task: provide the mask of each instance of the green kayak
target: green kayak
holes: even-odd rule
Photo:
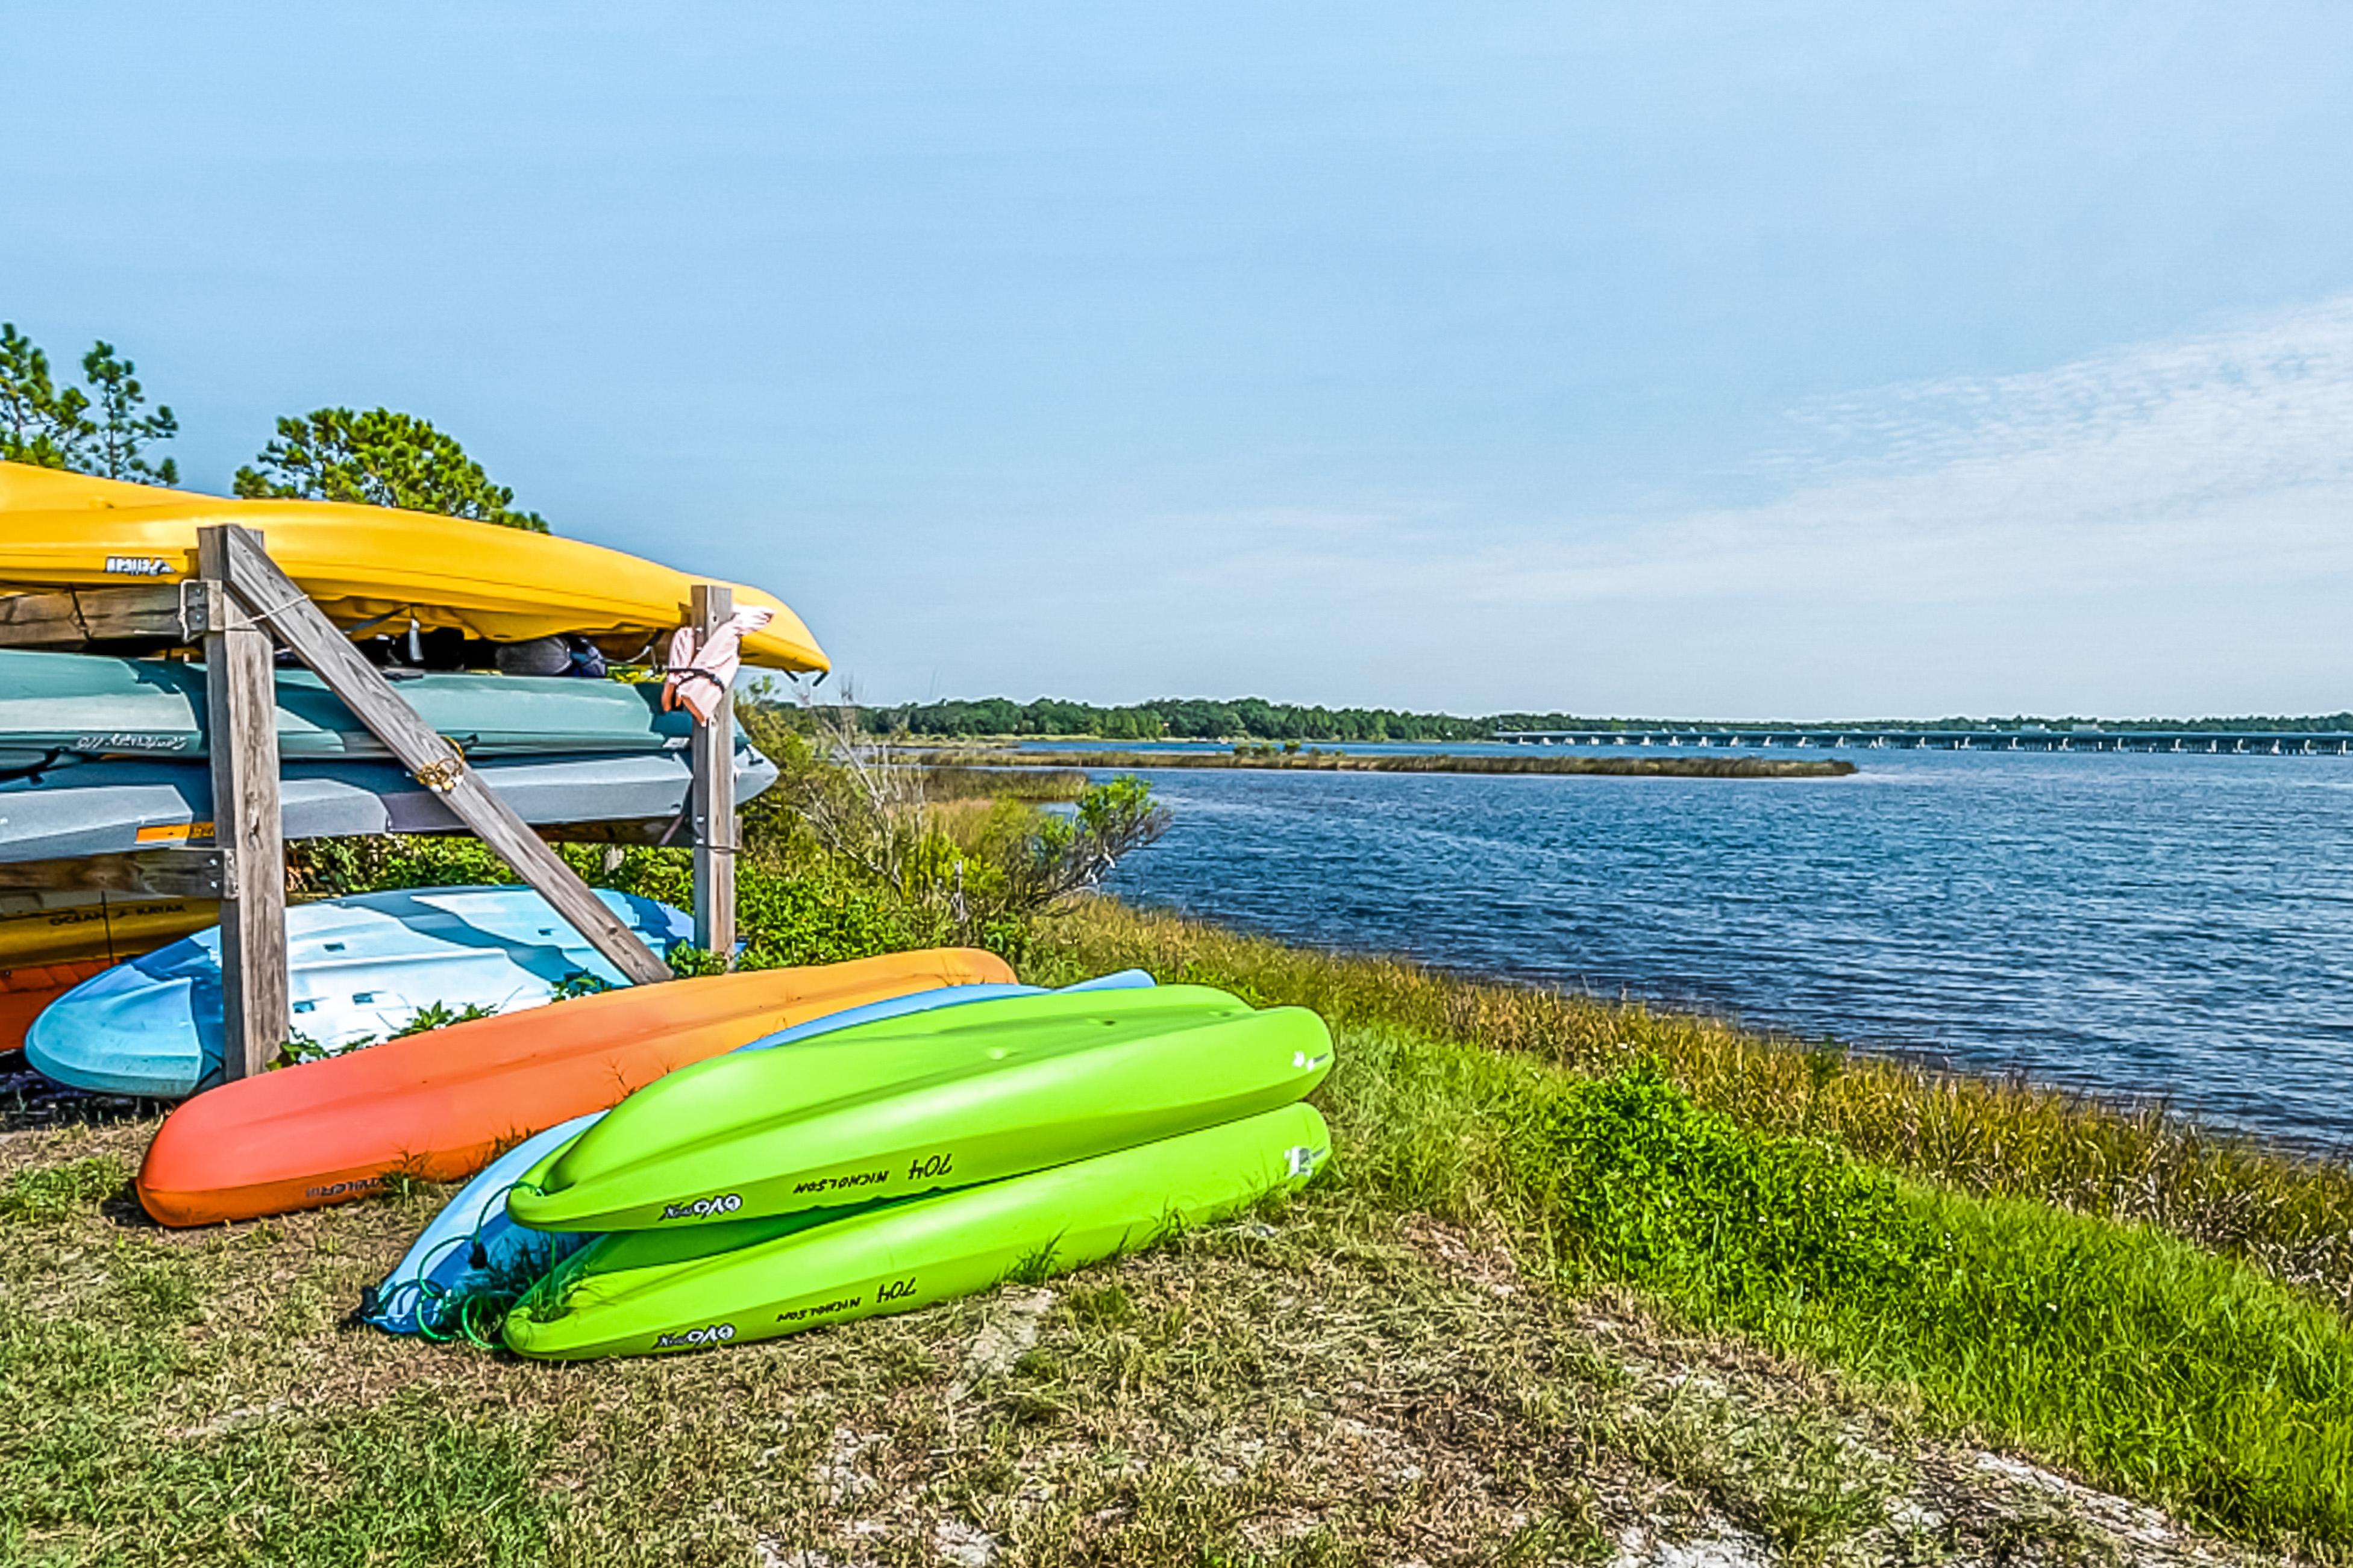
[[[1011,1276],[1035,1278],[1098,1262],[1229,1214],[1270,1192],[1303,1184],[1329,1154],[1329,1132],[1314,1108],[1302,1104],[1029,1174],[930,1196],[767,1219],[740,1220],[683,1231],[634,1231],[606,1236],[569,1259],[522,1300],[505,1320],[505,1343],[525,1356],[564,1359],[672,1351],[749,1342],[824,1324],[919,1308],[986,1289]]]
[[[997,1180],[1254,1115],[1303,1098],[1331,1068],[1330,1033],[1315,1013],[1296,1007],[1254,1010],[1223,992],[1194,985],[1124,992],[1060,993],[979,1003],[859,1026],[787,1049],[724,1055],[665,1076],[627,1099],[596,1125],[526,1173],[508,1201],[510,1217],[531,1228],[570,1232],[676,1228],[818,1208]]]
[[[75,654],[0,649],[0,761],[29,762],[53,752],[175,759],[205,756],[205,671],[201,665]],[[659,688],[605,680],[387,670],[396,689],[433,729],[458,741],[469,755],[490,756],[658,752],[685,747],[691,729],[688,714],[660,712]],[[281,756],[291,760],[377,758],[388,754],[371,732],[307,669],[275,670],[278,739]]]

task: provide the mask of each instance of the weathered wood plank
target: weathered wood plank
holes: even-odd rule
[[[151,583],[51,592],[27,592],[0,595],[0,647],[72,647],[104,639],[166,637],[176,641],[192,640],[194,633],[183,620],[181,584]]]
[[[222,870],[221,953],[224,1012],[223,1075],[226,1081],[259,1074],[285,1042],[290,1024],[284,895],[285,879],[271,638],[266,629],[251,621],[233,591],[205,595],[217,614],[208,615],[205,637],[207,743],[216,850]],[[259,552],[259,538],[242,529],[211,525],[198,530],[199,570],[206,587],[232,583],[235,543]]]
[[[733,697],[724,699],[712,722],[695,726],[691,736],[689,816],[693,837],[692,861],[696,944],[732,966],[736,936],[735,875],[739,828],[734,804]],[[691,614],[700,647],[733,615],[732,588],[723,584],[696,584],[691,590]]]
[[[309,667],[419,781],[437,790],[458,816],[632,983],[654,983],[672,977],[667,963],[649,950],[475,773],[451,743],[427,725],[302,592],[291,582],[245,530],[233,530],[227,550],[229,584],[237,597]]]
[[[176,849],[62,859],[0,864],[0,892],[32,891],[99,891],[164,898],[218,898],[223,889],[219,857],[216,850]]]

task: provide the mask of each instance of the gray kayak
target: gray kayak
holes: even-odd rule
[[[96,760],[66,762],[0,784],[0,863],[78,858],[208,843],[213,830],[208,767],[203,763]],[[535,825],[646,821],[674,817],[686,801],[691,769],[684,752],[657,752],[585,757],[489,758],[473,765],[483,781],[527,822]],[[445,832],[461,826],[440,795],[420,784],[396,763],[287,763],[280,771],[282,827],[288,839],[358,835]],[[748,800],[776,782],[776,767],[747,744],[735,754],[736,797]]]
[[[205,669],[201,664],[24,650],[0,650],[0,768],[26,765],[51,753],[183,758],[205,756]],[[383,672],[427,724],[458,742],[469,756],[594,754],[680,750],[689,744],[691,720],[685,712],[662,713],[659,685],[634,685],[606,679],[419,672],[394,668]],[[275,670],[279,747],[283,759],[385,758],[389,753],[314,674],[304,668]]]

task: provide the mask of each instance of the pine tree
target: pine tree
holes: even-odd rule
[[[152,466],[142,454],[149,444],[175,438],[177,421],[169,405],[158,405],[152,415],[141,412],[146,398],[132,361],[118,356],[111,344],[100,341],[82,361],[85,377],[96,395],[97,419],[90,426],[90,470],[112,479],[142,480],[171,486],[178,481],[176,462],[169,457]]]
[[[456,440],[418,416],[381,408],[361,413],[343,408],[322,408],[302,417],[278,419],[277,436],[258,457],[256,465],[238,468],[234,480],[235,494],[248,498],[311,499],[428,511],[546,533],[548,526],[538,514],[512,510],[512,489],[495,484]]]
[[[0,322],[0,458],[53,468],[83,469],[87,446],[96,430],[87,416],[89,398],[77,388],[56,386],[46,353],[11,322]]]

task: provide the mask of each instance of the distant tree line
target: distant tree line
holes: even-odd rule
[[[309,499],[424,510],[546,533],[548,526],[537,513],[514,510],[512,490],[494,483],[456,440],[420,416],[381,408],[362,412],[332,407],[276,420],[276,437],[234,476],[235,494],[256,499]],[[80,361],[87,387],[72,386],[54,374],[47,354],[12,322],[0,322],[0,459],[164,487],[179,483],[177,465],[170,457],[150,460],[149,449],[176,437],[179,424],[170,406],[158,404],[151,413],[133,363],[101,340]]]
[[[872,733],[903,732],[932,737],[1022,736],[1082,736],[1113,740],[1166,739],[1374,742],[1450,742],[1482,740],[1499,728],[1557,728],[1590,722],[1562,714],[1471,718],[1382,709],[1285,704],[1252,698],[1224,700],[1166,698],[1132,705],[1103,706],[1050,699],[1021,703],[1000,698],[972,700],[955,700],[863,710],[860,721]]]
[[[1019,737],[1085,737],[1116,741],[1182,740],[1289,742],[1423,742],[1482,741],[1500,731],[1697,729],[1713,727],[1697,721],[1588,718],[1567,713],[1512,712],[1467,717],[1384,709],[1276,703],[1255,698],[1224,700],[1166,698],[1135,704],[1105,706],[1053,699],[1019,702],[1003,697],[858,708],[855,721],[868,732],[938,738]],[[1816,729],[1852,721],[1856,728],[1899,731],[2008,730],[2038,726],[2062,731],[2095,728],[2112,732],[2160,730],[2353,732],[2353,711],[2328,715],[2119,720],[2030,717],[1849,721],[1736,721],[1744,731],[1768,731]]]

